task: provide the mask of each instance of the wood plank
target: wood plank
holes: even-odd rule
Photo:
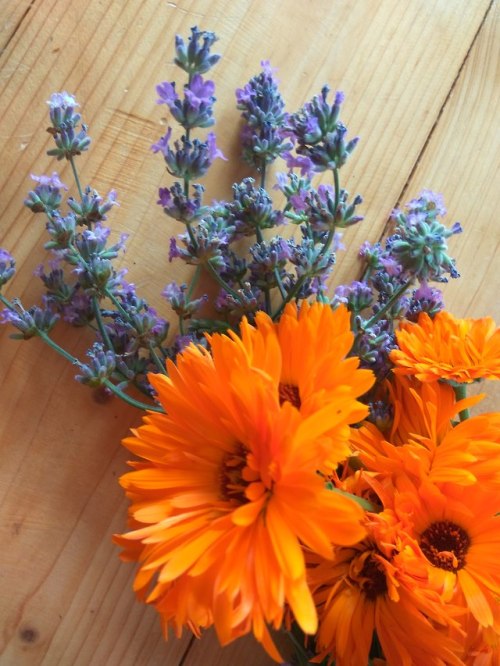
[[[155,106],[154,83],[171,75],[169,36],[199,19],[202,26],[218,25],[224,59],[216,68],[220,145],[231,161],[231,170],[223,163],[216,163],[207,184],[211,197],[228,196],[233,178],[250,174],[240,163],[236,145],[238,116],[233,107],[234,90],[258,70],[260,58],[269,57],[278,68],[284,94],[292,110],[319,90],[326,80],[347,93],[344,117],[352,135],[359,133],[363,138],[343,178],[349,190],[363,193],[368,221],[349,232],[348,241],[356,248],[367,236],[373,239],[389,213],[430,130],[487,7],[487,1],[468,4],[460,14],[447,0],[411,3],[410,8],[392,0],[380,3],[316,2],[314,12],[298,0],[286,16],[275,3],[185,2],[173,6],[129,0],[122,4],[90,4],[82,22],[82,9],[74,0],[61,3],[47,0],[35,10],[21,38],[10,46],[33,73],[30,77],[14,76],[0,93],[0,117],[3,121],[2,154],[8,159],[1,183],[4,208],[4,243],[16,251],[19,263],[27,262],[28,272],[41,258],[32,249],[42,232],[19,205],[29,184],[29,171],[47,171],[45,119],[41,110],[52,90],[65,88],[78,93],[95,142],[94,152],[80,159],[83,183],[92,182],[98,189],[117,188],[123,207],[114,214],[115,225],[131,233],[129,247],[138,265],[149,269],[132,270],[132,278],[144,283],[146,296],[156,298],[158,288],[154,276],[163,275],[166,283],[183,269],[165,263],[165,252],[152,253],[142,239],[154,236],[164,248],[175,226],[164,223],[158,211],[152,215],[155,188],[166,181],[161,161],[149,155],[149,145],[163,129],[160,121],[164,111]],[[353,256],[340,253],[336,280],[343,281],[352,270]],[[26,272],[16,280],[22,294],[27,285]],[[255,57],[254,39],[264,46]],[[294,45],[296,57],[290,58],[290,39]],[[70,182],[67,166],[62,175]],[[7,67],[12,55],[7,53]]]
[[[500,320],[500,300],[498,296],[498,265],[500,245],[500,230],[497,224],[499,198],[498,179],[500,168],[500,132],[498,126],[498,115],[500,108],[500,65],[498,57],[500,46],[500,12],[497,5],[493,5],[439,119],[435,129],[402,196],[403,201],[413,197],[423,188],[429,187],[445,195],[450,223],[459,219],[465,231],[449,241],[462,278],[450,281],[444,288],[447,304],[460,316],[483,316],[490,312]]]
[[[268,656],[261,645],[257,643],[253,636],[249,635],[237,640],[225,647],[221,648],[214,630],[210,630],[200,639],[193,642],[183,664],[187,666],[232,666],[239,664],[246,666],[277,666],[275,662]],[[283,659],[291,659],[293,655],[293,647],[291,642],[285,634],[277,634],[274,639]]]
[[[0,3],[0,58],[4,50],[9,43],[34,4],[34,0],[20,0],[12,1],[8,0]],[[10,76],[9,72],[4,70],[2,73],[2,77]]]
[[[500,10],[498,4],[493,3],[483,26],[446,104],[434,131],[402,196],[403,201],[416,195],[423,188],[431,188],[443,194],[447,203],[449,224],[458,219],[464,228],[463,233],[450,239],[450,254],[456,258],[461,278],[449,282],[443,289],[446,307],[458,317],[475,317],[492,316],[500,326],[499,272],[500,268],[500,229],[498,224],[500,159],[500,132],[498,126],[500,103]],[[479,407],[481,412],[498,411],[500,398],[499,382],[482,382],[475,387],[475,392],[487,391],[488,397]]]
[[[348,237],[355,247],[364,237],[377,238],[423,147],[489,4],[485,1],[420,0],[413,3],[316,0],[315,5],[289,0],[286,14],[280,4],[261,1],[193,0],[165,3],[125,0],[115,3],[44,0],[34,4],[0,59],[0,148],[3,162],[0,177],[0,244],[17,254],[19,273],[8,289],[9,296],[19,295],[29,303],[37,300],[42,290],[30,275],[44,255],[38,247],[43,225],[20,205],[29,186],[29,172],[48,173],[61,166],[47,158],[45,101],[53,90],[67,89],[77,94],[96,145],[81,161],[82,180],[105,192],[116,187],[122,206],[111,217],[115,235],[127,230],[131,237],[125,263],[132,263],[131,277],[153,303],[166,282],[181,275],[178,267],[165,261],[168,238],[177,227],[167,224],[155,205],[157,186],[166,182],[162,161],[150,156],[149,146],[164,129],[163,110],[155,105],[154,83],[175,76],[171,63],[173,34],[187,34],[192,24],[219,32],[224,59],[216,69],[220,143],[231,164],[218,164],[207,183],[211,197],[228,196],[232,179],[249,174],[238,160],[234,90],[256,72],[261,58],[269,58],[278,69],[284,95],[293,109],[318,90],[326,79],[347,93],[344,117],[353,135],[360,132],[363,139],[347,172],[347,188],[364,193],[367,222]],[[124,472],[126,456],[118,442],[139,416],[120,404],[98,405],[87,391],[71,381],[75,370],[48,353],[37,340],[21,345],[8,339],[6,329],[0,332],[0,415],[2,530],[3,600],[0,604],[0,621],[4,629],[0,650],[0,661],[18,666],[81,664],[179,664],[187,639],[163,644],[154,611],[134,603],[131,587],[131,567],[119,563],[110,536],[124,527],[126,507],[115,478]],[[265,658],[236,643],[221,653],[203,639],[189,652],[192,665],[233,658],[265,665]],[[85,332],[60,330],[56,340],[81,357],[89,338]],[[339,261],[339,280],[353,275],[352,252]],[[9,0],[3,7],[16,12],[17,0]],[[64,167],[63,178],[70,182],[70,172]]]

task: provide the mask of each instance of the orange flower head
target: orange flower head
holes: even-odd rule
[[[359,369],[359,359],[355,357],[346,358],[355,339],[350,327],[350,313],[343,304],[334,311],[329,306],[318,303],[311,304],[304,302],[298,310],[296,303],[288,303],[278,323],[274,323],[264,312],[256,314],[255,326],[250,325],[244,318],[241,327],[241,342],[251,364],[266,372],[277,388],[280,402],[288,401],[296,407],[302,415],[310,415],[319,410],[327,403],[347,401],[352,404],[353,399],[367,392],[374,383],[373,372]],[[359,415],[365,412],[365,406],[358,403]]]
[[[286,601],[304,632],[313,634],[317,628],[317,614],[307,582],[303,546],[327,558],[332,556],[332,543],[351,545],[364,537],[363,510],[353,501],[326,489],[323,478],[316,472],[328,461],[337,464],[346,456],[349,426],[366,415],[367,410],[356,398],[372,380],[352,362],[333,350],[339,315],[331,314],[332,329],[325,326],[326,317],[314,305],[298,313],[295,307],[286,308],[287,324],[274,325],[266,315],[258,315],[256,328],[244,322],[241,336],[211,335],[211,351],[192,345],[179,356],[176,364],[168,362],[168,374],[149,377],[167,414],[149,413],[142,424],[123,444],[143,459],[120,480],[132,503],[130,510],[132,532],[115,538],[125,548],[124,559],[141,562],[134,586],[140,598],[155,605],[166,629],[171,624],[179,634],[186,625],[198,634],[201,628],[214,624],[222,645],[252,630],[273,657],[280,659],[267,631],[267,625],[281,626]],[[319,320],[325,339],[323,354],[330,362],[329,372],[337,378],[323,386],[321,380],[326,370],[305,346],[300,364],[290,358],[297,350],[293,331],[304,344],[315,341],[314,330]],[[300,406],[293,399],[283,398],[283,383],[298,387]],[[340,347],[347,349],[340,330]]]
[[[425,559],[412,539],[406,537],[404,529],[391,509],[386,509],[382,513],[369,516],[369,536],[356,546],[336,548],[333,561],[322,560],[317,556],[311,556],[309,577],[319,614],[319,628],[315,643],[320,653],[315,662],[327,658],[337,666],[366,666],[375,631],[388,666],[422,664],[433,666],[453,665],[460,666],[460,644],[447,635],[447,628],[457,625],[441,601],[438,592],[429,587]]]
[[[403,322],[396,334],[398,347],[389,354],[396,367],[393,372],[408,375],[414,375],[421,381],[427,382],[445,380],[461,383],[470,383],[477,379],[500,379],[500,328],[496,327],[492,318],[486,317],[479,319],[455,319],[449,312],[441,311],[432,318],[426,313],[421,313],[417,323]]]
[[[351,442],[361,461],[371,471],[390,476],[394,479],[400,474],[409,475],[417,485],[425,480],[434,483],[454,483],[460,485],[473,485],[479,481],[483,487],[498,489],[500,482],[500,413],[477,415],[455,425],[452,420],[458,412],[477,403],[482,396],[476,396],[457,401],[452,387],[438,382],[422,383],[411,377],[395,376],[390,385],[394,415],[392,427],[383,433],[374,424],[366,423],[360,428],[351,430]]]
[[[500,564],[498,553],[500,541],[500,504],[497,493],[488,493],[475,486],[442,485],[438,488],[432,484],[422,484],[418,490],[410,483],[399,483],[396,498],[396,511],[401,519],[406,515],[413,524],[413,530],[421,550],[430,564],[429,573],[432,584],[440,588],[444,600],[465,606],[481,628],[499,628]]]

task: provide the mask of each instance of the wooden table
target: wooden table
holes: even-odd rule
[[[130,268],[129,277],[150,302],[161,304],[159,292],[179,268],[167,261],[168,238],[180,230],[156,207],[157,187],[168,182],[162,160],[148,149],[165,129],[165,108],[155,105],[155,83],[178,76],[172,62],[174,34],[186,35],[194,24],[219,34],[222,60],[213,71],[217,86],[218,139],[231,164],[217,163],[206,186],[212,197],[229,196],[231,183],[249,174],[237,155],[238,118],[233,92],[259,70],[260,59],[270,59],[278,74],[289,109],[296,109],[326,83],[347,93],[342,116],[351,133],[362,139],[342,178],[348,190],[363,193],[365,221],[345,235],[350,250],[340,257],[335,278],[339,283],[358,275],[356,249],[365,238],[374,241],[383,235],[391,209],[428,187],[443,193],[449,209],[449,224],[458,219],[466,231],[449,242],[463,277],[445,287],[446,306],[459,317],[491,314],[499,321],[498,209],[500,204],[498,175],[499,45],[498,8],[489,0],[179,0],[0,0],[0,182],[0,244],[16,255],[18,272],[6,292],[29,305],[41,298],[41,285],[31,274],[42,259],[43,223],[21,204],[31,184],[29,173],[49,173],[62,166],[62,179],[71,183],[70,169],[45,155],[49,145],[46,101],[53,91],[68,90],[78,96],[94,145],[79,161],[83,181],[104,193],[115,187],[122,206],[110,215],[114,235],[131,234],[123,264]],[[0,664],[4,666],[155,666],[263,666],[270,661],[250,638],[221,650],[211,632],[195,642],[189,635],[164,643],[155,611],[136,602],[131,587],[134,567],[121,563],[110,535],[124,530],[127,506],[117,480],[126,470],[127,455],[119,441],[139,418],[138,412],[115,401],[99,405],[88,390],[72,381],[75,370],[36,340],[18,344],[3,326],[0,332],[0,471],[1,525]],[[85,331],[61,328],[55,334],[57,341],[82,358],[89,338]],[[498,394],[491,385],[484,409],[498,409]]]

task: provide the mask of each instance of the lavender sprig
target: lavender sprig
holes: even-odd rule
[[[165,81],[157,85],[158,103],[166,105],[180,131],[175,134],[172,126],[151,148],[162,155],[173,182],[159,190],[158,202],[167,216],[185,225],[182,232],[171,237],[168,260],[180,259],[195,267],[189,284],[168,283],[162,294],[178,320],[179,334],[169,341],[169,322],[137,294],[135,286],[125,280],[126,269],[117,270],[114,263],[125,247],[126,235],[111,243],[111,230],[105,223],[109,212],[118,204],[113,190],[105,198],[89,186],[82,188],[75,159],[88,149],[91,141],[74,97],[66,92],[52,94],[48,104],[54,147],[47,154],[70,162],[78,195],[66,197],[67,187],[56,174],[31,176],[36,183],[24,203],[34,213],[44,215],[48,239],[44,246],[52,258],[35,272],[46,287],[42,305],[25,308],[17,299],[9,300],[0,292],[4,308],[0,320],[17,328],[16,338],[38,337],[79,368],[77,380],[138,407],[162,411],[158,405],[139,402],[126,393],[131,385],[154,399],[147,372],[165,372],[165,360],[176,356],[190,342],[206,344],[205,333],[226,331],[246,315],[251,322],[256,312],[263,309],[277,320],[288,302],[313,298],[335,307],[344,302],[350,311],[355,340],[352,352],[360,357],[362,366],[372,368],[382,380],[390,370],[389,352],[395,345],[394,328],[401,317],[415,321],[421,311],[433,315],[443,307],[441,292],[428,283],[458,276],[454,261],[448,254],[447,239],[462,230],[457,222],[449,229],[440,221],[445,213],[441,198],[428,190],[392,215],[393,233],[384,243],[365,244],[360,253],[365,265],[361,280],[337,288],[331,302],[327,294],[327,282],[335,264],[337,251],[343,248],[341,231],[363,220],[357,208],[363,201],[357,193],[352,199],[340,183],[340,170],[356,147],[359,138],[349,139],[340,115],[344,95],[338,91],[330,101],[328,85],[297,112],[288,115],[271,65],[264,60],[261,72],[235,93],[244,124],[241,139],[244,160],[259,173],[259,183],[248,177],[233,185],[233,199],[206,204],[203,200],[205,188],[199,183],[217,159],[224,159],[213,132],[193,137],[193,132],[214,126],[215,83],[205,76],[221,57],[211,52],[216,36],[194,27],[187,42],[177,36],[175,62],[187,75],[185,84]],[[91,329],[95,337],[84,364],[51,340],[50,332],[59,319]],[[267,188],[268,166],[281,157],[290,169],[288,174],[278,174],[276,187],[285,195],[285,206],[277,209]],[[0,249],[0,289],[15,276],[15,260],[6,250]],[[197,289],[202,273],[208,273],[221,289],[212,301]],[[289,221],[299,228],[300,237],[288,240],[277,234],[277,227]],[[330,170],[332,183],[314,186],[314,176]],[[386,416],[374,403],[372,417],[384,422]],[[203,311],[209,303],[221,316],[208,318]]]

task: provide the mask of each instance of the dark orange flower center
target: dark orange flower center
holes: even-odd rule
[[[356,577],[356,581],[366,598],[370,601],[374,601],[378,596],[386,594],[388,590],[385,571],[382,564],[371,552],[364,561],[362,569]]]
[[[450,521],[438,521],[433,523],[422,533],[420,543],[421,550],[430,562],[435,566],[446,570],[455,572],[465,566],[466,562],[466,555],[470,546],[470,538],[467,532],[460,526]]]
[[[289,402],[298,409],[300,409],[301,403],[300,397],[299,390],[297,386],[292,384],[280,383],[279,386],[279,397],[280,405],[287,401]]]
[[[245,492],[248,482],[243,479],[243,471],[247,465],[246,455],[248,450],[240,443],[233,451],[225,454],[222,461],[220,476],[220,490],[222,498],[226,501],[236,500],[237,504],[242,504],[246,502]]]

